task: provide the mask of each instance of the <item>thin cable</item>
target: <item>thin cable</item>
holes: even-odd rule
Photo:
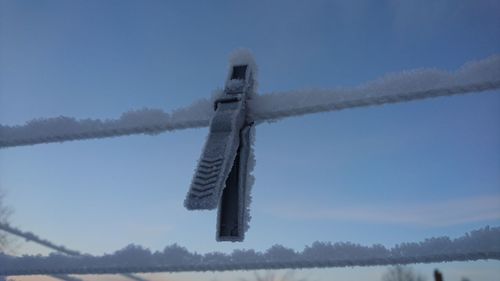
[[[63,246],[57,245],[47,240],[39,238],[39,237],[34,234],[30,232],[25,232],[13,227],[6,223],[1,223],[0,221],[0,230],[2,230],[14,235],[21,237],[27,240],[28,241],[32,241],[38,244],[42,245],[46,247],[54,250],[58,252],[66,254],[72,256],[77,256],[81,255],[80,252],[68,249],[67,248]]]
[[[11,234],[25,239],[41,245],[54,250],[58,252],[66,254],[75,257],[82,256],[80,252],[73,250],[71,250],[63,246],[57,245],[47,240],[40,238],[34,234],[30,232],[25,232],[11,226],[9,224],[0,222],[0,229],[7,232]],[[67,281],[80,281],[80,279],[74,277],[68,276],[60,272],[58,273],[49,274],[55,278]],[[131,274],[122,274],[123,276],[136,281],[147,281],[147,280]]]

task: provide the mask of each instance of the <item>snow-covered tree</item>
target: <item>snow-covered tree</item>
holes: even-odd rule
[[[414,270],[410,267],[402,266],[400,265],[396,265],[398,266],[390,267],[388,270],[382,277],[382,281],[425,281],[426,279],[425,277],[413,271]]]
[[[255,272],[254,273],[254,280],[257,281],[307,281],[307,279],[305,278],[297,279],[295,276],[295,271],[290,270],[290,271],[285,272],[282,276],[279,276],[276,272],[272,271],[266,271],[264,275],[260,275],[259,273]],[[243,278],[240,280],[245,281],[250,281],[247,279]]]

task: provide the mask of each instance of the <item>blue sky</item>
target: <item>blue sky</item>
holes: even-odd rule
[[[7,194],[6,201],[14,210],[11,220],[13,224],[68,247],[95,254],[109,253],[133,242],[157,250],[175,242],[199,252],[245,248],[265,249],[277,243],[299,250],[316,240],[389,245],[443,235],[455,237],[475,228],[500,224],[500,94],[495,92],[312,115],[258,126],[256,134],[256,182],[253,188],[252,222],[244,244],[215,243],[215,212],[188,212],[182,205],[208,129],[187,130],[153,136],[138,136],[4,149],[0,151],[0,186]],[[210,96],[212,91],[223,86],[229,54],[240,46],[251,49],[259,67],[259,93],[309,88],[328,88],[357,85],[388,73],[417,68],[455,69],[465,62],[500,53],[500,1],[492,1],[219,1],[0,1],[0,124],[21,124],[34,118],[64,115],[80,118],[116,118],[124,111],[145,107],[161,108],[168,111],[190,104],[194,100]],[[489,263],[450,266],[450,272],[469,274],[483,280],[493,280],[498,263]],[[333,270],[341,280],[356,280],[365,270],[377,277],[384,268]],[[18,253],[47,253],[44,249],[17,240]],[[326,271],[316,270],[311,275],[326,279]],[[430,272],[432,267],[421,266],[422,270]]]

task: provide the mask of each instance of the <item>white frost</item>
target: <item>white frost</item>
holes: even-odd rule
[[[332,90],[302,90],[255,95],[248,101],[250,118],[257,122],[270,121],[286,117],[365,106],[370,106],[409,101],[434,97],[478,92],[500,88],[500,55],[494,55],[483,60],[466,63],[456,71],[450,72],[434,69],[420,69],[385,75],[383,77],[353,88],[340,88]],[[137,134],[157,134],[165,131],[208,126],[213,113],[213,101],[221,95],[220,89],[209,99],[202,99],[189,106],[174,111],[170,114],[160,109],[142,109],[125,112],[120,118],[111,120],[87,119],[78,120],[71,117],[44,118],[32,120],[23,125],[15,126],[0,125],[0,148],[4,147],[84,139],[98,138]],[[250,51],[241,48],[231,56],[230,65],[249,64],[255,76],[257,67]]]
[[[414,100],[442,96],[475,92],[500,88],[500,55],[494,55],[483,60],[466,63],[455,72],[450,72],[434,69],[419,69],[390,74],[375,80],[353,88],[340,88],[332,90],[303,90],[272,93],[261,95],[250,101],[251,116],[257,121],[270,121],[286,117],[337,110],[355,107],[379,105],[390,103],[404,102]]]
[[[53,118],[42,118],[29,121],[26,124],[17,126],[8,126],[0,125],[0,147],[14,146],[65,141],[120,136],[135,134],[157,134],[166,131],[181,129],[203,127],[208,126],[210,120],[213,114],[213,101],[208,99],[202,99],[187,107],[174,110],[171,114],[167,113],[160,109],[151,109],[147,108],[128,111],[124,113],[117,119],[109,119],[105,120],[95,119],[77,119],[70,117],[61,116]]]

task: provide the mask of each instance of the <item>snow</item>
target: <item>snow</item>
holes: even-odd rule
[[[250,78],[252,87],[248,94],[248,98],[252,98],[256,97],[258,88],[258,68],[256,62],[252,53],[249,49],[243,48],[239,48],[233,52],[230,56],[228,68],[228,75],[226,81],[226,87],[233,88],[237,88],[239,81],[237,80],[229,80],[232,73],[232,67],[239,65],[247,65],[248,67],[247,72],[252,73]]]
[[[250,222],[251,218],[250,211],[250,207],[252,199],[252,188],[255,182],[255,177],[253,173],[256,163],[255,152],[255,138],[256,140],[255,131],[255,126],[251,126],[249,134],[250,134],[250,146],[248,159],[247,166],[247,170],[245,183],[246,185],[245,190],[244,207],[245,205],[244,216],[244,232],[248,231],[250,227]]]
[[[240,48],[236,50],[230,55],[229,63],[228,76],[227,80],[230,81],[229,80],[231,73],[231,69],[233,66],[242,65],[248,65],[249,69],[252,72],[254,80],[257,80],[258,69],[254,57],[252,53],[249,49],[244,48]]]
[[[380,245],[364,246],[348,242],[333,243],[329,242],[316,242],[299,252],[280,245],[275,245],[263,253],[253,250],[236,250],[229,254],[217,252],[207,253],[203,255],[191,252],[184,248],[175,244],[167,247],[162,251],[154,252],[136,245],[130,245],[112,254],[97,256],[84,255],[71,257],[66,255],[54,254],[47,256],[28,256],[16,257],[0,254],[0,275],[22,275],[40,273],[81,274],[151,272],[161,272],[222,270],[246,270],[280,268],[337,267],[421,263],[491,259],[500,260],[500,227],[487,227],[475,230],[455,239],[446,236],[426,239],[420,242],[403,243],[390,248]]]

